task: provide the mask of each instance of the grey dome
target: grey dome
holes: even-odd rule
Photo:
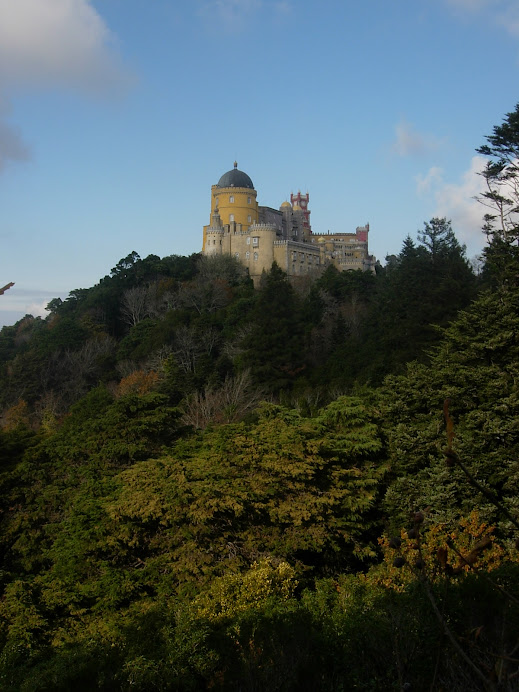
[[[222,176],[218,182],[217,186],[221,188],[236,187],[254,189],[254,187],[251,178],[245,173],[237,169],[237,164],[235,163],[234,169],[227,172]]]

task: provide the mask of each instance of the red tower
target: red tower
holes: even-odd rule
[[[304,229],[311,233],[310,216],[310,210],[308,209],[309,197],[309,193],[303,194],[298,190],[297,196],[291,193],[290,201],[293,208],[295,205],[299,206],[303,213],[304,220],[303,225]]]

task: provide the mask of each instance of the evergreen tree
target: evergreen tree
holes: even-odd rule
[[[445,326],[454,318],[459,310],[467,306],[475,295],[476,287],[475,277],[465,255],[465,248],[458,243],[447,219],[433,218],[418,235],[418,246],[408,235],[398,256],[389,262],[378,286],[376,301],[371,317],[371,334],[369,352],[372,356],[375,381],[388,372],[398,372],[411,360],[417,359],[423,362],[427,359],[427,350],[440,340],[437,326]]]
[[[454,450],[478,482],[502,500],[519,519],[519,431],[516,423],[519,417],[518,363],[519,304],[517,291],[503,290],[484,293],[443,331],[443,339],[428,365],[410,364],[404,376],[388,378],[381,392],[386,413],[386,430],[395,477],[386,496],[386,509],[395,527],[405,525],[410,512],[429,508],[429,522],[450,522],[477,506],[486,522],[497,522],[502,532],[509,536],[513,528],[506,516],[499,513],[494,504],[471,484],[458,466],[448,466],[443,451],[448,445],[443,422],[445,400],[450,399],[450,416],[454,422]]]
[[[517,284],[519,280],[519,103],[514,110],[506,115],[502,124],[493,127],[493,134],[486,137],[487,143],[476,150],[489,159],[481,175],[485,179],[487,190],[479,196],[479,201],[489,210],[484,217],[485,223],[483,227],[490,244],[484,249],[486,278],[493,284]]]
[[[305,355],[303,347],[304,327],[302,322],[300,302],[285,273],[274,263],[271,270],[263,278],[255,300],[255,305],[250,317],[250,330],[243,343],[245,351],[239,362],[249,369],[258,385],[273,393],[290,389],[296,379],[306,368]]]

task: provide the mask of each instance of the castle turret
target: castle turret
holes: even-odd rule
[[[214,213],[218,213],[220,225],[224,227],[229,226],[235,232],[238,227],[244,233],[250,226],[258,221],[258,214],[257,193],[249,176],[238,169],[235,161],[233,169],[222,175],[217,184],[211,187],[211,213],[209,226],[204,227],[203,253],[210,252],[207,235],[214,222],[213,222]]]

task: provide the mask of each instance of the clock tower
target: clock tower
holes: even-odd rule
[[[303,224],[303,228],[311,235],[310,216],[310,210],[308,209],[309,197],[309,193],[303,194],[299,191],[298,191],[297,195],[291,194],[290,200],[292,207],[298,206],[302,210],[304,219]]]

